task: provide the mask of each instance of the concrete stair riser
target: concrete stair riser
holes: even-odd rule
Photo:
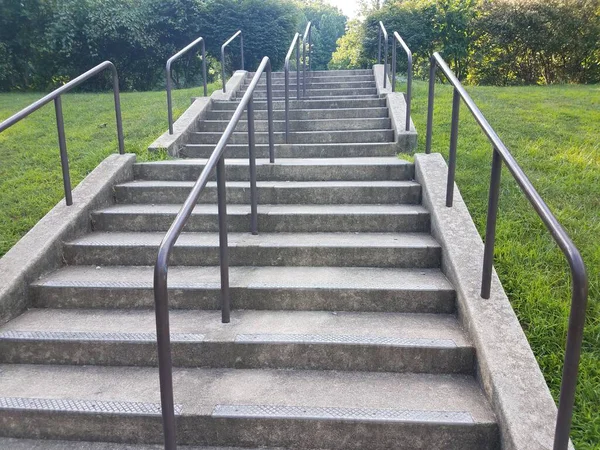
[[[348,97],[350,98],[364,96],[373,96],[374,99],[378,94],[376,88],[361,88],[357,89],[335,89],[313,90],[307,90],[305,94],[301,91],[300,99],[315,98],[317,99],[323,97],[327,98],[336,97],[343,98]],[[267,100],[267,95],[266,91],[262,91],[256,90],[253,95],[255,100]],[[273,90],[273,99],[285,99],[285,90]],[[292,99],[297,99],[297,92],[291,91],[289,98]],[[244,96],[245,92],[241,91],[236,94],[236,98],[240,99]]]
[[[455,291],[439,269],[413,269],[289,267],[234,267],[229,268],[233,308],[245,310],[392,312],[405,313],[428,313],[453,314],[455,310]],[[153,266],[138,267],[130,266],[105,267],[91,266],[72,266],[57,272],[32,284],[34,306],[42,308],[98,308],[153,309]],[[169,270],[169,306],[175,309],[219,309],[220,267],[196,267],[174,266]]]
[[[290,120],[315,120],[365,118],[388,118],[389,114],[387,108],[347,108],[343,109],[317,109],[291,110],[289,114]],[[233,117],[234,111],[220,110],[212,110],[207,113],[207,120],[224,120],[229,121]],[[268,115],[266,110],[255,110],[254,116],[256,120],[268,120]],[[285,114],[284,110],[274,110],[274,120],[285,120]],[[242,114],[242,120],[247,120],[247,113]]]
[[[363,130],[329,131],[301,132],[290,132],[290,143],[305,144],[340,143],[350,143],[359,141],[366,142],[394,142],[394,133],[392,129],[381,129],[379,130]],[[196,132],[190,134],[190,144],[217,144],[222,137],[222,133],[218,132]],[[241,144],[248,143],[248,132],[234,132],[227,142],[231,144]],[[269,135],[265,132],[255,132],[255,142],[258,144],[266,144],[269,140]],[[274,132],[274,139],[275,143],[281,144],[285,143],[285,132]]]
[[[344,89],[367,88],[376,88],[376,84],[374,79],[369,80],[359,81],[350,80],[348,81],[337,81],[329,82],[331,81],[313,80],[310,82],[307,81],[306,88],[307,91],[313,90],[334,89]],[[272,90],[285,91],[285,83],[282,81],[276,80],[272,85]],[[262,92],[266,91],[266,81],[261,81],[257,86],[256,91],[258,92],[262,91]],[[290,92],[296,92],[297,86],[294,79],[294,83],[289,85]],[[250,83],[248,82],[242,85],[241,90],[246,91]],[[303,90],[303,85],[301,81],[300,85],[300,89]]]
[[[244,343],[207,341],[199,343],[172,342],[173,364],[177,367],[188,367],[258,369],[338,370],[353,371],[448,374],[472,374],[474,353],[472,347],[447,347],[391,346],[335,344],[269,343]],[[116,342],[84,340],[10,340],[0,339],[0,364],[49,364],[158,367],[156,343],[129,341]]]
[[[311,235],[305,235],[303,240],[300,235],[272,235],[260,234],[249,239],[244,236],[230,233],[229,264],[235,266],[299,266],[435,268],[440,266],[441,249],[425,235],[402,235],[396,240],[389,238],[385,241],[374,234],[362,237],[362,241],[357,240],[353,246],[351,236],[313,235],[313,242],[307,241]],[[94,235],[84,239],[66,243],[64,247],[64,257],[67,264],[104,266],[111,265],[133,265],[137,266],[152,265],[155,261],[162,234],[134,233],[125,234],[107,233]],[[170,262],[174,265],[197,266],[219,266],[219,255],[218,234],[214,233],[184,234],[172,250]],[[387,244],[391,239],[395,242]]]
[[[306,70],[307,77],[330,77],[345,77],[368,76],[373,77],[373,69],[363,69],[341,70],[330,71],[328,70],[308,70],[308,67]],[[285,78],[285,72],[283,71],[272,72],[272,78]],[[247,72],[247,79],[252,79],[256,72]],[[289,70],[290,78],[296,74],[296,69],[294,68]],[[300,70],[300,75],[302,78],[302,67]]]
[[[401,211],[395,214],[373,212],[368,214],[357,212],[350,212],[343,214],[329,214],[325,212],[300,213],[296,214],[284,211],[272,211],[272,208],[265,208],[259,205],[258,226],[262,232],[423,232],[429,231],[429,214],[424,211]],[[167,231],[179,210],[179,205],[166,205],[166,210],[160,206],[149,207],[144,206],[145,211],[129,211],[121,209],[95,212],[92,217],[93,230],[112,232],[124,231],[129,232],[144,232]],[[218,218],[216,208],[211,207],[209,212],[206,207],[192,214],[184,230],[190,232],[218,232]],[[250,230],[250,218],[249,207],[234,211],[231,205],[228,210],[228,230],[234,232],[244,232]],[[350,210],[353,205],[339,205]]]
[[[356,130],[377,130],[391,128],[391,119],[387,118],[361,118],[359,119],[332,119],[325,121],[303,120],[290,121],[289,128],[290,132],[323,131]],[[208,120],[201,122],[199,132],[216,132],[223,133],[229,124],[229,121],[215,121]],[[268,132],[268,120],[257,120],[255,117],[255,131],[260,132]],[[285,121],[274,121],[273,127],[275,132],[285,132]],[[242,119],[235,128],[236,132],[248,131],[248,122]]]
[[[369,186],[356,182],[318,183],[301,183],[289,182],[284,184],[268,182],[257,182],[258,204],[313,204],[317,205],[332,204],[418,204],[420,200],[421,190],[417,183],[399,181],[397,182],[382,182]],[[116,199],[118,203],[154,204],[174,203],[182,203],[187,199],[193,183],[179,182],[135,182],[115,186]],[[227,182],[226,196],[228,204],[250,204],[250,192],[249,183],[241,182]],[[209,182],[199,198],[199,203],[217,203],[216,182]]]
[[[338,163],[333,159],[317,158],[313,160],[277,159],[275,163],[271,164],[268,159],[256,159],[257,181],[361,181],[412,180],[414,176],[414,165],[402,161],[392,157],[379,160],[368,158],[347,159],[344,163]],[[185,160],[172,162],[168,161],[161,163],[142,163],[134,165],[134,175],[137,180],[190,181],[196,181],[204,168],[206,160]],[[249,181],[249,162],[245,159],[238,160],[232,159],[225,159],[227,181]],[[217,176],[213,176],[211,180],[215,180]]]
[[[385,143],[343,144],[275,144],[275,152],[276,162],[278,158],[314,158],[377,157],[394,155],[398,150],[394,143]],[[182,158],[209,158],[214,150],[215,146],[211,144],[189,144],[182,148],[179,155]],[[226,155],[227,158],[248,158],[248,146],[241,144],[227,144]],[[267,144],[257,144],[255,150],[256,158],[269,158],[269,150]]]
[[[360,99],[344,98],[338,98],[334,99],[304,99],[298,100],[294,99],[290,99],[290,110],[311,109],[328,109],[353,108],[386,107],[386,100],[379,98]],[[239,104],[237,101],[214,101],[212,109],[218,110],[236,110]],[[267,105],[266,101],[254,101],[255,110],[267,110]],[[273,110],[284,110],[285,106],[285,101],[273,101]]]

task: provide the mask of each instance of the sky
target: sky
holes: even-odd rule
[[[358,12],[357,11],[358,7],[357,0],[326,0],[326,2],[341,9],[344,14],[352,19],[356,17]]]

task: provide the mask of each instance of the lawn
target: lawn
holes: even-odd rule
[[[7,252],[20,238],[64,196],[55,122],[54,105],[50,103],[17,124],[0,134],[0,256]],[[72,182],[73,188],[109,154],[118,152],[113,98],[111,93],[74,93],[63,96],[63,110]],[[157,156],[148,153],[147,146],[167,129],[166,92],[121,93],[122,112],[126,152],[134,152],[143,161]],[[39,93],[0,94],[0,122],[43,96]],[[173,90],[174,113],[175,119],[189,106],[191,96],[202,96],[202,88]],[[218,88],[216,84],[210,84],[209,93]]]
[[[587,267],[590,281],[589,303],[572,436],[578,450],[600,449],[600,150],[598,128],[600,121],[600,86],[534,86],[530,87],[467,87],[469,92],[581,251]],[[567,263],[541,222],[537,217],[508,172],[504,169],[496,243],[495,266],[554,396],[558,398],[570,301],[570,279]],[[480,233],[484,236],[492,152],[489,142],[466,108],[462,103],[457,156],[457,182]],[[432,151],[448,156],[451,112],[452,88],[446,85],[436,85]],[[420,134],[418,151],[424,151],[427,108],[427,82],[415,82],[413,93],[413,119]]]
[[[554,86],[549,87],[471,87],[467,89],[581,250],[590,275],[590,298],[575,417],[572,435],[578,450],[600,449],[600,238],[600,149],[597,139],[600,120],[600,86]],[[543,226],[506,171],[503,176],[496,248],[496,267],[553,393],[557,397],[561,374],[570,292],[570,282],[566,263]],[[0,136],[0,256],[4,253],[63,196],[53,109],[50,105]],[[111,94],[74,94],[65,96],[64,105],[73,184],[77,183],[105,157],[117,150]],[[457,182],[479,230],[484,234],[491,155],[491,146],[463,106],[459,136]],[[136,152],[143,159],[150,159],[145,147],[167,128],[164,92],[122,94],[122,104],[127,152]],[[451,88],[437,85],[433,148],[447,156],[450,122]],[[426,118],[427,86],[425,82],[414,82],[413,118],[419,132],[419,151],[423,151]],[[37,94],[0,94],[0,121],[41,96]],[[200,95],[201,89],[175,91],[176,113],[183,111],[191,95]]]

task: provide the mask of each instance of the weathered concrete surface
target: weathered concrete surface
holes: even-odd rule
[[[383,82],[384,68],[382,64],[373,65],[373,72],[376,80],[377,92],[380,96],[385,98],[391,120],[398,152],[411,152],[416,149],[417,143],[417,131],[411,118],[410,131],[406,131],[406,112],[407,114],[406,99],[404,93],[398,92],[392,92],[391,85],[391,79],[388,70],[388,75],[386,88],[383,87]]]
[[[493,275],[491,297],[487,300],[480,298],[481,275],[483,256],[483,244],[457,187],[455,187],[454,205],[451,209],[445,206],[447,167],[441,154],[416,154],[415,159],[417,181],[423,185],[423,205],[430,210],[432,218],[432,235],[443,245],[442,269],[456,289],[459,315],[464,327],[468,331],[477,351],[477,372],[482,386],[491,402],[499,422],[503,450],[538,450],[552,448],[556,418],[556,407],[532,351],[495,271]]]
[[[168,130],[149,146],[149,151],[156,151],[165,150],[170,155],[175,157],[179,156],[179,151],[186,142],[190,133],[197,131],[201,120],[205,118],[212,102],[210,97],[199,97],[194,100],[192,104],[173,124],[173,134],[169,134]]]
[[[237,70],[232,76],[226,83],[226,93],[223,93],[222,89],[212,92],[211,99],[215,101],[228,101],[234,99],[237,93],[240,89],[246,77],[247,71],[241,70]]]
[[[164,445],[133,445],[113,443],[70,441],[28,440],[5,438],[0,438],[0,448],[10,450],[164,450]],[[178,446],[179,450],[283,450],[281,449],[268,449],[264,448],[258,449],[247,449],[228,447],[200,447]]]
[[[315,448],[327,448],[331,450],[412,450],[426,446],[431,450],[497,450],[497,427],[488,403],[471,375],[440,375],[301,370],[175,369],[173,378],[176,403],[183,407],[177,421],[179,443],[191,445],[220,445]],[[66,398],[84,399],[90,402],[139,402],[157,404],[160,400],[156,368],[1,365],[0,370],[0,395],[30,398]],[[161,443],[160,417],[156,415],[120,414],[92,414],[57,411],[47,414],[37,410],[4,409],[1,414],[0,432],[11,437],[29,436],[34,432],[40,437],[55,439],[109,440],[122,442]],[[398,419],[386,420],[359,412],[351,414],[356,418],[332,420],[285,415],[278,412],[278,408],[286,407],[347,409],[364,408],[371,410],[409,412]],[[243,417],[218,413],[218,405],[272,405],[276,410],[263,416]],[[443,423],[427,419],[428,414],[445,413],[447,418]],[[469,420],[452,420],[453,414],[469,417]]]
[[[383,64],[377,64],[373,66],[373,74],[375,78],[377,93],[380,97],[382,97],[388,94],[392,93],[390,73],[391,68],[388,64],[388,75],[385,89],[383,86],[384,66]]]
[[[62,264],[62,245],[63,241],[72,239],[90,230],[90,215],[93,210],[110,205],[113,200],[113,184],[133,180],[133,165],[135,161],[135,154],[109,156],[73,190],[73,206],[66,206],[63,199],[0,259],[0,323],[4,323],[18,315],[28,307],[28,294],[29,284],[45,272],[55,269]]]

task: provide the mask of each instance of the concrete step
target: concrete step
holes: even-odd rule
[[[320,98],[318,99],[301,99],[303,100],[290,99],[290,110],[299,109],[327,109],[356,108],[387,107],[386,99],[382,98],[360,98],[356,99],[350,98],[340,98],[326,99]],[[236,110],[239,104],[239,101],[217,101],[213,102],[213,109],[218,110]],[[255,101],[255,110],[267,110],[267,105],[266,101]],[[285,101],[274,101],[273,106],[274,110],[284,110],[285,106]]]
[[[301,97],[309,98],[332,97],[345,97],[376,96],[378,93],[376,87],[370,87],[366,88],[317,89],[307,89],[306,94],[303,93],[301,88]],[[266,91],[260,90],[256,90],[254,93],[254,99],[266,99],[267,95]],[[273,89],[273,98],[285,98],[285,90]],[[241,99],[246,91],[240,91],[236,93],[236,98]],[[290,98],[296,98],[297,91],[290,91]]]
[[[372,76],[369,80],[356,80],[352,79],[348,81],[343,81],[339,80],[333,81],[309,80],[307,78],[306,89],[308,90],[319,89],[344,89],[367,88],[376,88],[376,84],[375,80]],[[276,80],[272,85],[273,90],[285,90],[285,84],[283,80],[282,81]],[[264,91],[266,90],[266,81],[260,81],[257,86],[257,90]],[[289,86],[290,91],[296,91],[297,86],[295,77],[294,77]],[[244,92],[252,81],[249,78],[241,87]],[[300,86],[301,91],[304,87],[304,86],[301,79]]]
[[[231,323],[222,325],[219,311],[174,311],[169,315],[174,365],[180,367],[198,367],[252,369],[268,368],[275,369],[337,370],[383,372],[440,373],[473,373],[474,349],[465,338],[456,318],[451,315],[382,313],[336,313],[317,311],[247,311],[234,311]],[[54,364],[132,366],[157,366],[155,314],[150,310],[72,310],[39,309],[31,310],[0,328],[0,364]]]
[[[391,129],[376,129],[374,130],[358,130],[324,131],[290,132],[290,143],[307,144],[311,143],[316,144],[330,143],[383,142],[394,142],[394,131]],[[217,144],[221,138],[223,134],[222,132],[194,132],[189,134],[189,143],[194,144]],[[234,132],[229,139],[228,143],[235,144],[241,144],[248,143],[248,132]],[[255,132],[255,142],[258,144],[267,144],[269,138],[268,133],[264,132]],[[274,138],[275,142],[280,144],[285,143],[285,132],[274,132]]]
[[[390,116],[386,107],[377,107],[375,108],[355,108],[333,109],[315,109],[293,110],[289,111],[289,116],[290,120],[296,120],[349,119],[354,118],[358,119],[367,118],[386,118]],[[230,120],[234,114],[234,110],[212,110],[207,113],[207,120]],[[255,120],[267,120],[268,116],[266,110],[255,110]],[[285,114],[284,110],[274,110],[274,120],[285,120]],[[247,115],[245,112],[242,117],[243,121],[247,119]]]
[[[336,118],[325,120],[290,120],[288,129],[292,132],[323,131],[358,130],[372,130],[391,129],[391,118],[354,118],[348,119]],[[204,120],[199,123],[198,132],[216,132],[223,133],[229,124],[229,120]],[[256,132],[264,132],[268,131],[268,120],[257,120],[256,117],[254,123]],[[285,132],[285,120],[273,120],[273,128],[275,132]],[[247,120],[240,120],[235,128],[236,132],[248,131],[248,124]]]
[[[440,267],[441,247],[430,235],[425,233],[262,233],[255,235],[248,233],[228,233],[229,261],[231,266],[309,266],[427,268]],[[117,232],[111,233],[93,232],[64,244],[63,255],[66,264],[83,265],[151,265],[155,263],[159,246],[165,234],[161,232]],[[173,249],[170,260],[172,265],[199,266],[219,265],[219,233],[182,233]]]
[[[240,310],[346,311],[453,314],[455,310],[455,290],[439,269],[415,269],[347,267],[242,267],[231,266],[230,273],[232,308]],[[117,308],[154,309],[153,278],[153,266],[68,266],[33,282],[31,286],[33,306],[43,308]],[[220,308],[220,267],[197,267],[173,266],[168,271],[169,304],[171,309],[204,309],[215,310]]]
[[[421,196],[421,185],[411,181],[376,181],[298,182],[259,181],[257,185],[259,204],[406,204],[420,204]],[[194,182],[154,181],[134,181],[114,186],[117,203],[141,203],[148,204],[183,203],[187,198],[193,186]],[[250,189],[249,182],[233,181],[227,183],[226,195],[228,204],[250,204]],[[217,203],[216,182],[208,182],[199,199],[199,203]]]
[[[350,82],[376,82],[373,74],[369,75],[354,75],[350,76],[324,75],[315,75],[307,76],[306,82],[307,86],[312,83],[333,83],[331,84]],[[281,86],[285,85],[285,77],[274,77],[272,80],[273,85]],[[297,80],[296,72],[290,73],[290,86],[296,86]],[[262,76],[258,84],[260,86],[266,86],[266,76]],[[248,77],[244,80],[243,85],[246,86],[250,84],[252,77]],[[303,86],[303,78],[301,73],[300,78],[300,85]]]
[[[474,378],[468,375],[439,375],[325,371],[179,368],[174,370],[174,385],[179,443],[190,445],[229,445],[310,448],[325,448],[333,450],[377,450],[426,448],[433,450],[495,450],[499,441],[498,425],[488,403]],[[156,368],[24,365],[1,365],[0,370],[0,434],[13,437],[32,436],[47,439],[78,439],[159,444],[163,441],[160,423],[160,398]]]
[[[268,158],[256,158],[257,181],[317,181],[326,180],[331,181],[410,180],[414,179],[414,163],[392,156],[375,158],[277,158],[274,163],[270,163]],[[173,181],[196,181],[207,163],[208,159],[180,159],[154,162],[138,163],[133,166],[135,179]],[[227,180],[244,181],[249,181],[249,158],[225,159],[225,160]]]
[[[429,232],[430,217],[427,210],[419,205],[258,205],[258,223],[260,232]],[[161,205],[135,204],[131,205],[115,205],[92,213],[92,226],[95,231],[118,232],[116,231],[137,232],[168,231],[181,207],[180,203]],[[198,205],[188,220],[185,230],[191,232],[218,232],[217,205]],[[228,230],[236,232],[245,232],[250,230],[250,205],[229,205],[227,210],[228,216]]]
[[[341,76],[345,77],[362,76],[369,76],[373,77],[373,69],[359,69],[337,70],[313,70],[309,71],[307,67],[306,75],[310,74],[310,77],[337,77]],[[283,79],[285,75],[285,71],[279,71],[275,72],[272,72],[272,78],[281,78]],[[246,76],[247,79],[252,79],[256,72],[249,72]],[[290,77],[293,71],[295,75],[295,69],[290,71]],[[302,77],[302,70],[301,75]]]
[[[164,450],[164,446],[160,445],[146,445],[124,444],[104,442],[63,441],[42,439],[38,440],[28,439],[0,438],[0,448],[14,450]],[[260,448],[220,447],[178,446],[178,450],[285,450],[283,449],[269,449],[264,447]]]
[[[281,158],[319,158],[372,157],[385,157],[396,154],[397,148],[394,143],[363,143],[359,144],[347,143],[332,143],[328,144],[275,144],[275,151],[276,161]],[[187,144],[180,151],[179,158],[209,158],[215,149],[215,144]],[[226,155],[229,158],[248,158],[248,144],[227,144]],[[257,144],[255,150],[257,158],[269,158],[269,148],[267,144]]]

